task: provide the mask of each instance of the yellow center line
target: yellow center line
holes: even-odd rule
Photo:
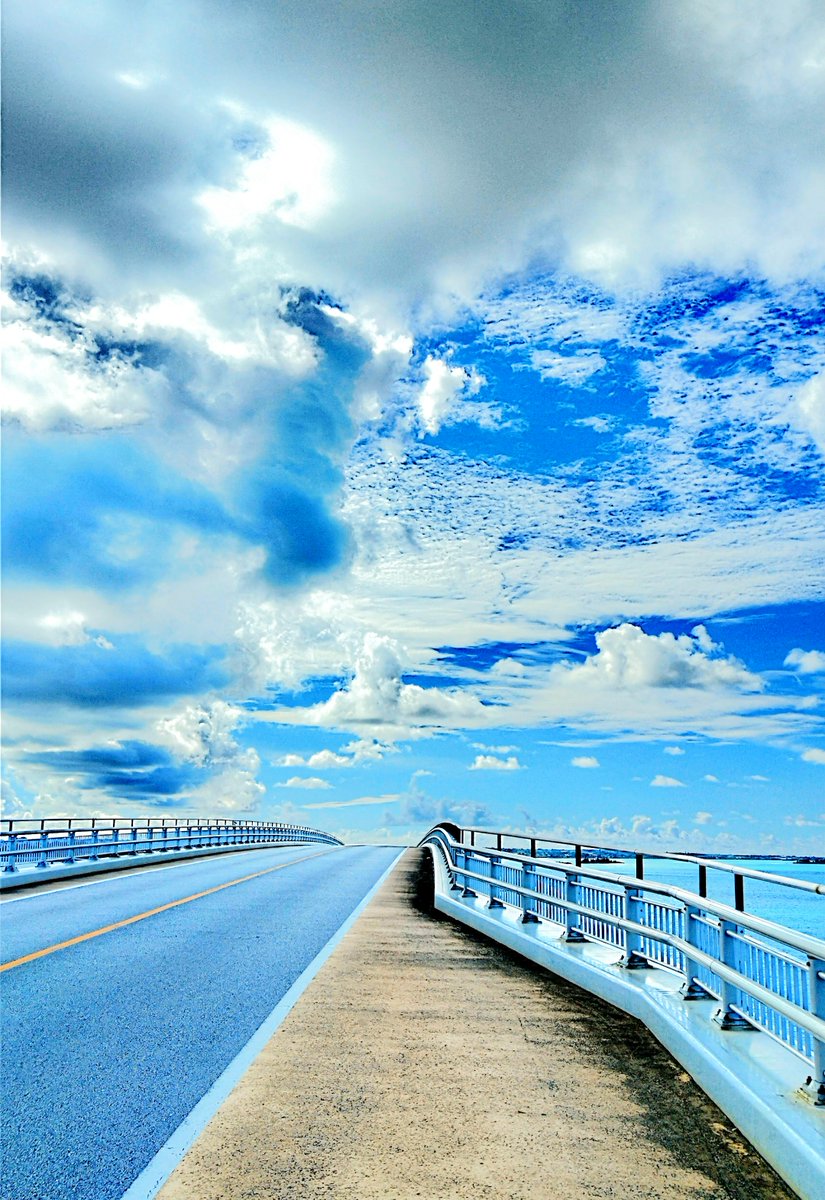
[[[328,853],[330,850],[322,850],[287,863],[283,863],[216,886],[181,899],[170,902],[122,920],[72,938],[10,961],[0,965],[0,973],[102,935],[127,926],[152,916],[245,882]]]

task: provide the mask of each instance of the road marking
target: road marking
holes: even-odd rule
[[[0,965],[0,973],[105,934],[198,899],[276,871],[330,853],[330,850],[324,850],[247,875],[238,879],[229,881],[184,898],[173,901],[100,928],[53,945]]]
[[[284,995],[270,1014],[221,1074],[123,1195],[120,1200],[153,1200],[174,1169],[271,1038],[327,960],[394,869],[405,851],[404,846],[363,898]]]

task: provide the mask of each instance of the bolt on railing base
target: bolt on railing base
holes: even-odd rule
[[[723,1031],[753,1031],[755,1026],[738,1012],[730,1008],[724,1008],[720,1007],[713,1015],[713,1021],[717,1023]]]
[[[799,1089],[798,1093],[800,1097],[817,1107],[825,1108],[825,1082],[817,1083],[812,1076],[808,1076],[805,1082]]]
[[[716,998],[709,990],[696,980],[691,980],[682,984],[679,990],[679,993],[682,999],[687,1001],[704,1000],[715,1000]]]
[[[636,969],[649,968],[650,964],[648,958],[634,950],[621,958],[618,964],[621,968],[632,970]]]

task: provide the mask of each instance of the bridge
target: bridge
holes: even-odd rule
[[[274,1197],[541,1196],[757,1197],[825,1195],[825,941],[747,911],[746,888],[792,889],[817,911],[825,886],[673,855],[696,873],[694,890],[657,880],[656,857],[639,853],[621,874],[578,844],[550,849],[534,838],[441,825],[417,849],[343,846],[323,831],[271,823],[199,820],[184,824],[168,820],[12,823],[0,833],[3,950],[3,1200],[150,1200]],[[728,872],[732,900],[713,899],[707,876]]]

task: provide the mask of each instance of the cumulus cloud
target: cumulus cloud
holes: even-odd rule
[[[683,782],[675,778],[661,774],[657,774],[651,781],[650,786],[661,788],[676,788],[685,786]]]
[[[794,648],[789,652],[784,661],[784,665],[788,666],[794,669],[801,675],[825,673],[825,652],[814,650],[805,651],[799,648]]]
[[[720,647],[713,643],[703,626],[697,626],[690,635],[676,636],[668,632],[650,636],[637,626],[626,623],[596,635],[597,653],[588,657],[583,664],[567,668],[569,683],[624,689],[643,688],[734,688],[750,691],[763,690],[764,682],[732,656],[723,656]]]
[[[517,756],[513,755],[506,758],[500,758],[493,755],[477,755],[468,770],[480,770],[509,771],[522,769]]]
[[[676,745],[664,747],[664,753],[665,753],[671,756],[681,756],[685,754],[684,749]]]
[[[825,750],[817,747],[805,750],[802,754],[803,761],[821,765],[825,765]]]
[[[325,749],[306,756],[294,753],[287,754],[280,758],[275,765],[288,767],[305,766],[315,769],[327,769],[353,767],[359,760],[353,755],[341,754]]]
[[[708,825],[713,819],[713,814],[707,811],[701,810],[696,812],[693,819],[695,824],[700,825]]]
[[[593,756],[576,756],[571,759],[571,764],[575,767],[585,769],[594,769],[600,766],[599,760]]]
[[[379,727],[388,738],[407,735],[419,728],[470,727],[482,724],[486,720],[485,706],[475,697],[458,689],[427,687],[404,682],[400,647],[392,638],[368,632],[356,655],[353,675],[348,685],[338,690],[325,702],[306,708],[279,709],[276,714],[260,713],[259,720],[299,721],[342,728]]]

